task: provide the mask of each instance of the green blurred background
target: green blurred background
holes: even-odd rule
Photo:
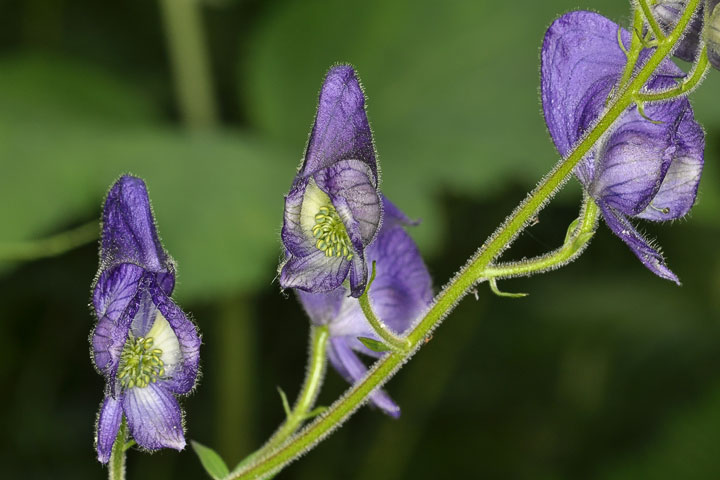
[[[216,448],[232,465],[266,439],[284,417],[276,386],[295,396],[303,376],[309,323],[292,296],[280,294],[275,277],[283,201],[302,155],[324,72],[337,61],[354,63],[364,84],[383,175],[383,192],[422,225],[413,231],[439,288],[558,159],[543,123],[538,95],[539,50],[545,28],[562,12],[581,7],[627,22],[629,6],[621,0],[476,1],[384,0],[333,2],[314,0],[127,0],[119,3],[84,0],[5,0],[0,3],[0,254],[8,255],[28,241],[53,235],[98,218],[105,190],[122,173],[131,172],[146,178],[163,241],[180,266],[176,299],[192,313],[204,335],[202,380],[196,392],[184,401],[189,437]],[[501,282],[502,289],[532,293],[522,301],[494,298],[484,286],[463,302],[426,347],[387,386],[404,411],[398,422],[364,407],[343,428],[279,476],[294,479],[499,478],[504,479],[720,479],[720,253],[716,244],[720,226],[720,72],[713,71],[692,100],[709,139],[699,201],[688,221],[642,227],[658,239],[684,286],[679,288],[650,274],[603,225],[584,257],[564,269],[541,277]],[[98,264],[94,241],[57,257],[34,261],[0,263],[0,477],[34,479],[101,478],[107,474],[96,460],[91,439],[104,381],[90,365],[88,335],[94,323],[89,307],[90,285]],[[538,255],[559,245],[578,208],[581,190],[573,180],[504,258]],[[191,450],[146,455],[131,450],[128,460],[129,479],[204,478],[204,473]],[[331,370],[319,402],[329,404],[346,386]]]

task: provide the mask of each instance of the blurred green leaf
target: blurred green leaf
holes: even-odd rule
[[[383,173],[383,188],[386,194],[412,217],[422,216],[425,221],[415,234],[421,242],[433,239],[445,229],[433,198],[442,189],[488,197],[513,181],[532,187],[559,159],[546,131],[539,105],[539,49],[545,29],[553,19],[550,13],[577,8],[577,2],[562,1],[510,3],[496,2],[443,2],[406,0],[390,3],[380,0],[357,3],[312,1],[288,3],[274,11],[255,36],[245,68],[249,78],[241,89],[253,119],[265,132],[298,148],[305,142],[324,72],[337,61],[353,63],[366,88],[368,114],[372,124]],[[625,14],[626,6],[620,2],[607,15]],[[482,212],[467,221],[481,221]]]
[[[283,197],[294,173],[296,159],[253,139],[231,134],[208,135],[188,137],[167,129],[104,129],[76,124],[46,128],[9,122],[0,116],[0,157],[19,160],[8,162],[0,182],[0,215],[4,226],[0,240],[13,242],[45,236],[46,232],[82,216],[89,218],[98,213],[106,191],[119,175],[129,171],[145,179],[157,219],[159,231],[167,249],[179,264],[178,294],[182,297],[211,297],[227,295],[239,289],[251,289],[258,285],[269,286],[273,281],[280,245],[278,235],[282,221]]]
[[[109,124],[124,123],[144,124],[159,119],[159,113],[142,91],[123,83],[116,74],[71,59],[28,53],[2,58],[0,65],[0,113],[4,118],[19,121],[56,122],[60,125],[79,120],[94,120]]]
[[[184,131],[143,124],[142,118],[149,118],[147,106],[136,92],[103,80],[103,76],[89,68],[26,58],[1,65],[0,88],[0,156],[3,160],[3,174],[0,178],[0,216],[3,220],[0,241],[8,244],[38,239],[63,230],[69,224],[98,215],[106,190],[121,174],[129,172],[146,179],[160,234],[179,266],[178,296],[207,298],[227,295],[240,289],[252,289],[259,285],[268,286],[273,282],[280,245],[278,234],[282,223],[283,197],[290,185],[297,165],[297,157],[258,138],[229,132],[188,135]]]
[[[192,446],[206,471],[211,477],[217,480],[223,478],[229,474],[229,470],[225,463],[218,453],[212,449],[201,444],[195,441],[191,441]]]

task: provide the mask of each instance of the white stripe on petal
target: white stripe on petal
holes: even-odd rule
[[[177,336],[166,319],[159,310],[158,310],[152,327],[145,337],[153,339],[153,347],[162,350],[160,358],[164,364],[165,373],[164,376],[169,377],[173,377],[173,371],[180,365],[182,358],[182,354]]]

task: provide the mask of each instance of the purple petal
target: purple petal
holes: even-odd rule
[[[324,252],[316,249],[313,253],[303,257],[290,257],[280,268],[279,283],[284,288],[295,288],[312,293],[328,292],[340,286],[347,276],[351,262],[342,257],[333,256],[327,257]]]
[[[682,38],[676,45],[672,52],[674,56],[683,60],[690,62],[694,60],[697,54],[700,37],[703,25],[703,16],[704,6],[701,5],[697,14],[691,21]],[[669,34],[671,30],[675,27],[686,5],[686,1],[661,0],[652,5],[652,11],[654,15],[666,34]],[[718,0],[710,0],[710,4],[714,3]]]
[[[560,154],[565,156],[582,137],[605,107],[607,96],[620,78],[626,62],[626,57],[617,40],[618,25],[604,17],[592,12],[578,11],[566,14],[555,21],[546,32],[541,55],[541,91],[544,115],[551,136]],[[675,85],[672,79],[683,76],[683,72],[668,59],[661,63],[656,76],[648,83],[651,91]],[[584,186],[588,186],[594,174],[593,158],[596,152],[590,152],[574,171]],[[638,64],[642,64],[651,54],[651,50],[642,50]],[[623,29],[621,34],[625,47],[630,44],[630,34]]]
[[[306,177],[343,159],[355,159],[364,162],[370,169],[374,178],[377,179],[377,169],[372,136],[366,114],[364,94],[352,67],[345,65],[334,66],[328,73],[321,90],[315,122],[311,132],[304,163],[300,174]]]
[[[371,171],[365,163],[352,159],[337,162],[331,166],[316,173],[314,177],[319,188],[328,194],[338,212],[341,213],[340,206],[341,201],[349,210],[351,217],[358,225],[363,246],[369,244],[376,235],[382,216],[382,204],[377,189],[377,185]],[[348,233],[352,230],[348,227]]]
[[[310,231],[304,231],[301,219],[302,209],[306,191],[308,186],[308,181],[296,183],[285,198],[284,222],[281,234],[282,241],[288,252],[294,256],[299,256],[304,257],[316,251],[315,242]]]
[[[381,195],[383,208],[383,227],[400,226],[417,226],[420,222],[409,218],[409,217],[391,202],[383,195]]]
[[[155,284],[150,285],[150,294],[156,307],[168,323],[179,344],[179,360],[173,364],[166,363],[166,374],[168,378],[162,381],[162,386],[175,394],[185,394],[192,390],[195,384],[199,369],[199,352],[202,341],[195,325],[191,322],[180,308]],[[163,350],[163,346],[157,341],[155,346]]]
[[[654,124],[644,119],[634,121],[622,124],[603,145],[598,153],[593,182],[588,188],[590,195],[627,215],[635,215],[643,211],[650,203],[653,197],[657,193],[677,147],[667,142],[667,126]]]
[[[109,191],[103,212],[103,229],[101,247],[101,266],[106,268],[122,263],[134,263],[150,271],[171,274],[173,270],[172,263],[162,246],[158,237],[145,184],[141,179],[127,175],[120,178]],[[163,287],[172,287],[175,278],[164,278]]]
[[[96,283],[93,295],[93,304],[98,318],[98,322],[92,334],[92,345],[93,357],[96,367],[106,375],[112,376],[117,368],[119,357],[126,340],[130,326],[130,311],[136,308],[138,290],[143,273],[142,267],[131,264],[122,264],[110,270],[105,270]]]
[[[364,376],[367,372],[367,368],[354,352],[353,352],[344,338],[332,338],[328,345],[328,357],[331,363],[341,376],[346,379],[349,383],[353,384]],[[370,401],[390,416],[397,418],[400,416],[400,409],[384,390],[376,389],[370,396]]]
[[[106,396],[103,401],[97,418],[96,433],[96,447],[99,461],[104,464],[108,463],[120,426],[122,418],[122,406],[120,401],[115,399],[110,396]]]
[[[346,288],[340,287],[328,293],[310,293],[299,290],[295,291],[303,307],[313,324],[318,325],[327,325],[336,320],[339,316],[340,308],[347,296]]]
[[[652,200],[651,204],[636,217],[656,221],[664,221],[679,218],[687,214],[695,201],[704,162],[704,133],[701,126],[693,119],[689,104],[686,113],[680,122],[673,143],[676,149],[670,166],[657,193]]]
[[[376,262],[376,277],[369,291],[369,299],[374,312],[385,324],[398,334],[405,332],[416,319],[427,309],[433,298],[431,277],[414,242],[401,226],[385,221],[377,238],[367,249],[368,263]],[[374,355],[355,339],[359,336],[375,336],[373,330],[367,321],[357,301],[348,298],[336,320],[330,324],[332,336],[346,336],[353,348]],[[394,206],[386,199],[386,205]]]
[[[149,450],[156,450],[162,448],[172,448],[181,451],[185,446],[185,442],[182,421],[182,413],[174,396],[161,386],[157,384],[152,383],[142,389],[137,387],[128,389],[125,393],[122,400],[122,406],[126,416],[131,435],[140,447]]]
[[[622,240],[628,245],[633,252],[648,269],[660,277],[674,282],[680,285],[678,277],[666,266],[665,261],[661,253],[656,249],[651,246],[649,241],[644,238],[633,226],[624,215],[611,207],[600,204],[606,222],[610,229]]]

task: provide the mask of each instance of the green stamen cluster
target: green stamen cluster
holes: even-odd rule
[[[324,251],[326,256],[330,257],[334,255],[338,257],[344,257],[348,260],[353,259],[353,254],[351,250],[351,243],[346,230],[335,208],[331,205],[327,205],[320,208],[318,212],[315,216],[315,224],[312,229],[313,236],[317,239],[316,246],[319,250]]]
[[[164,373],[164,364],[160,357],[162,354],[162,350],[157,348],[153,348],[153,338],[138,337],[133,339],[131,336],[126,343],[121,354],[118,378],[123,389],[136,387],[143,388],[147,386],[151,383],[155,383]]]

